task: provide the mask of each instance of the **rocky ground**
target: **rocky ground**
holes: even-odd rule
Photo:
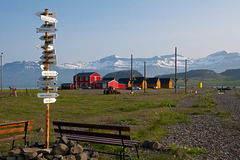
[[[218,92],[213,92],[214,100],[219,104],[214,108],[210,108],[214,111],[219,111],[229,113],[229,115],[224,117],[213,113],[204,115],[192,115],[192,123],[188,123],[178,124],[165,127],[170,130],[172,134],[164,138],[161,143],[166,146],[170,144],[174,144],[178,146],[195,147],[204,148],[209,153],[205,154],[201,154],[196,158],[191,159],[205,159],[213,160],[217,159],[238,160],[240,159],[240,100],[237,96],[233,90],[224,92],[224,94],[218,94]],[[189,108],[198,99],[195,97],[189,97],[184,99],[179,103],[177,108]]]

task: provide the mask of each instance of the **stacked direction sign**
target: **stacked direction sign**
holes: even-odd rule
[[[57,93],[49,93],[52,92],[57,92],[56,82],[58,73],[55,71],[49,71],[49,66],[51,65],[55,65],[57,64],[57,60],[56,51],[51,44],[53,44],[55,39],[57,38],[56,34],[53,34],[49,35],[49,33],[53,33],[57,31],[56,27],[56,23],[59,21],[52,17],[56,17],[56,13],[54,12],[49,12],[48,9],[45,9],[45,12],[37,12],[36,15],[40,17],[41,20],[45,21],[45,24],[41,25],[41,27],[40,28],[36,28],[36,32],[39,33],[46,33],[38,39],[45,41],[43,45],[40,44],[35,47],[39,49],[43,50],[42,55],[40,58],[39,64],[42,71],[41,74],[43,76],[38,79],[37,86],[39,87],[39,91],[42,91],[46,93],[38,93],[37,96],[39,98],[43,98],[43,103],[46,104],[46,148],[49,148],[49,104],[54,102],[55,104],[56,100],[55,98],[59,96]]]

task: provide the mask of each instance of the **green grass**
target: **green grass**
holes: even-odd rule
[[[193,105],[192,104],[192,108],[213,108],[217,106],[217,102],[215,101],[214,100],[212,94],[210,94],[208,95],[203,97],[195,101]]]
[[[193,148],[180,146],[174,145],[170,145],[171,150],[173,153],[180,154],[178,153],[183,154],[189,154],[194,156],[200,154],[206,154],[209,152],[205,151],[205,150],[204,148],[192,147]]]
[[[89,94],[81,94],[76,90],[71,91],[60,91],[56,103],[50,105],[50,141],[53,142],[57,139],[53,129],[52,121],[55,120],[74,122],[95,123],[100,124],[116,124],[131,125],[131,132],[125,134],[130,134],[133,140],[139,140],[143,142],[144,140],[157,141],[161,141],[162,138],[171,133],[162,126],[167,125],[172,125],[180,123],[191,123],[191,119],[189,116],[189,112],[176,106],[176,102],[186,97],[195,95],[181,94],[174,94],[174,90],[159,90],[159,92],[153,92],[143,93],[141,92],[132,94],[124,93],[117,95]],[[36,132],[35,130],[40,127],[45,129],[45,125],[46,106],[41,99],[37,98],[38,90],[29,90],[29,94],[26,94],[24,90],[18,92],[18,97],[10,97],[7,91],[0,93],[0,122],[8,122],[34,119],[34,128],[32,132],[29,133],[33,135],[29,141],[45,140],[45,135]],[[101,149],[112,150],[118,150],[120,149],[111,146],[99,145],[95,146]],[[170,159],[174,159],[173,155],[166,154],[160,155],[155,153],[152,157],[170,157]],[[10,148],[10,143],[0,143],[0,148]],[[16,141],[16,145],[21,146],[22,142]],[[142,155],[148,157],[148,153],[142,153]],[[194,108],[190,108],[192,111]],[[204,113],[206,112],[202,111],[200,112]]]
[[[160,105],[160,107],[177,107],[177,104],[171,101],[163,101]]]

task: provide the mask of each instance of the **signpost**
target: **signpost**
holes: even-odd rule
[[[50,82],[44,81],[38,81],[37,84],[38,87],[53,86],[55,86],[57,83],[53,81],[48,81]]]
[[[53,50],[53,46],[48,45],[50,46],[42,45],[38,44],[40,45],[38,45],[35,47],[41,50]]]
[[[41,61],[39,61],[40,68],[44,71],[41,72],[42,77],[39,78],[39,82],[37,82],[38,87],[40,87],[38,91],[45,91],[45,93],[38,93],[37,96],[39,98],[43,98],[43,103],[46,104],[46,140],[45,147],[49,149],[49,111],[50,103],[55,103],[56,101],[56,97],[60,96],[56,93],[49,93],[50,91],[53,92],[57,92],[58,87],[52,87],[57,84],[56,82],[58,73],[55,71],[49,71],[49,65],[56,65],[57,63],[56,55],[56,50],[51,46],[49,45],[54,43],[53,39],[54,39],[58,38],[56,34],[49,35],[49,31],[50,32],[52,33],[57,31],[56,27],[56,23],[59,22],[54,18],[51,17],[56,17],[56,13],[54,12],[49,12],[48,9],[45,9],[45,12],[37,12],[35,15],[39,16],[41,20],[45,21],[45,25],[44,23],[40,28],[36,28],[36,32],[39,33],[46,33],[38,39],[45,41],[44,45],[37,45],[36,48],[43,50],[45,50],[41,53],[44,54],[40,57]]]
[[[56,101],[56,99],[54,98],[44,98],[43,101],[44,104],[55,103]]]
[[[40,17],[42,15],[48,15],[50,17],[56,17],[56,12],[47,12],[49,13],[43,12],[39,12],[35,13],[35,15]]]
[[[37,89],[40,91],[52,91],[57,92],[58,87],[49,87],[49,85],[46,89],[46,87],[41,87]]]
[[[55,93],[38,93],[37,96],[39,98],[55,98],[59,96],[59,94]]]
[[[56,39],[57,37],[57,35],[55,34],[51,34],[53,35],[45,36],[41,36],[39,39],[44,41],[46,39],[44,38],[52,39]]]
[[[57,61],[53,59],[54,60],[49,59],[49,61],[39,61],[39,65],[46,65],[44,64],[53,65],[57,65]]]
[[[48,16],[41,15],[40,18],[41,20],[46,21],[52,23],[57,23],[58,21],[54,18],[50,17],[47,15]]]
[[[48,32],[53,33],[57,31],[57,29],[55,28],[36,28],[36,32],[39,33],[43,33]]]
[[[52,59],[56,60],[56,57],[58,56],[54,55],[45,56],[45,54],[43,54],[40,58],[40,59],[45,60],[46,59],[50,59],[48,60]]]
[[[37,80],[42,81],[57,81],[57,77],[55,76],[50,76],[46,77],[44,76],[42,77],[41,77]]]
[[[58,72],[54,71],[42,71],[42,76],[57,76],[58,74]]]

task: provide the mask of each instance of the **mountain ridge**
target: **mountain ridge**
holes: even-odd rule
[[[85,72],[91,71],[98,72],[102,77],[108,73],[126,70],[130,70],[131,67],[130,58],[122,58],[116,55],[111,55],[98,60],[86,63],[79,61],[76,63],[67,63],[59,65],[54,66],[50,66],[50,70],[58,71],[58,83],[59,85],[64,82],[72,82],[72,78],[75,73],[84,71]],[[228,69],[235,69],[240,68],[240,54],[236,52],[229,53],[225,51],[220,51],[202,58],[196,59],[191,58],[187,58],[181,55],[178,55],[178,63],[177,61],[178,68],[178,72],[184,72],[185,68],[185,59],[189,60],[188,61],[188,70],[206,69],[214,71],[218,73],[222,72]],[[4,64],[3,69],[3,77],[4,87],[7,88],[11,85],[18,86],[21,88],[29,87],[33,88],[37,86],[36,83],[41,75],[41,71],[37,62],[38,61],[14,61],[16,62],[8,63]],[[144,66],[144,60],[146,63],[146,69],[147,77],[153,77],[157,75],[161,75],[174,73],[175,57],[174,53],[169,55],[157,56],[146,58],[133,58],[133,69],[143,74]]]

